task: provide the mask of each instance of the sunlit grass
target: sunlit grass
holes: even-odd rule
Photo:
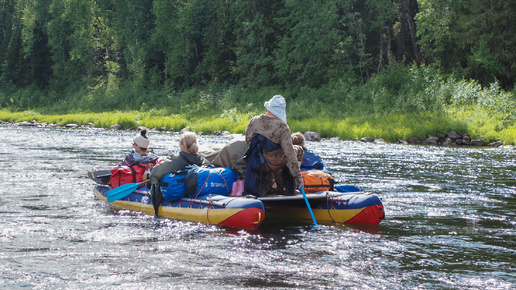
[[[183,115],[158,116],[145,115],[140,115],[140,126],[144,126],[148,128],[156,128],[173,131],[179,131],[187,126],[188,122],[185,116]]]
[[[516,144],[516,124],[515,124],[503,129],[500,133],[500,140],[503,140],[506,145],[509,144]]]
[[[481,139],[489,142],[498,140],[502,141],[506,144],[516,144],[516,122],[514,122],[492,117],[489,111],[479,107],[478,105],[467,109],[449,109],[448,114],[452,120],[463,122],[463,130],[469,134],[472,139]]]
[[[313,131],[320,133],[325,138],[337,137],[342,140],[359,140],[363,137],[380,138],[390,142],[395,142],[401,139],[407,140],[412,137],[424,138],[428,135],[456,131],[460,134],[467,133],[474,139],[480,139],[490,142],[499,140],[507,144],[516,144],[516,123],[508,124],[501,120],[491,117],[488,111],[475,107],[458,109],[448,109],[442,112],[430,112],[407,114],[392,113],[388,114],[354,114],[334,116],[322,113],[301,120],[289,119],[289,125],[292,132],[298,131],[302,132]],[[12,112],[5,110],[0,110],[0,120],[12,122],[33,121],[40,123],[51,123],[63,125],[71,123],[86,125],[91,123],[100,128],[108,128],[115,124],[120,124],[125,129],[135,129],[140,126],[144,126],[148,128],[158,128],[177,132],[185,128],[197,132],[208,134],[223,130],[233,133],[245,133],[245,129],[251,117],[249,113],[240,113],[233,111],[229,114],[197,117],[180,114],[168,114],[164,111],[141,112],[135,111],[122,112],[118,111],[102,113],[76,113],[60,115],[51,115],[41,114],[36,111]]]
[[[306,120],[298,121],[293,121],[291,127],[292,131],[314,131],[318,132],[324,137],[338,137],[343,140],[358,140],[363,137],[380,138],[390,142],[394,142],[400,139],[408,139],[415,136],[423,137],[427,134],[434,134],[441,131],[442,125],[443,120],[437,119],[434,115],[398,114],[378,115],[380,114],[357,114],[341,118],[331,118],[327,116],[315,117]]]
[[[3,109],[0,113],[0,119],[4,121],[17,122],[21,122],[25,121],[29,122],[34,121],[41,123],[64,125],[72,123],[80,125],[94,124],[95,127],[108,128],[112,125],[116,124],[120,124],[126,128],[138,126],[138,118],[134,118],[137,114],[126,112],[92,113],[77,113],[58,115],[41,114],[34,111],[16,112],[10,112]]]
[[[516,102],[515,91],[504,91],[497,82],[482,86],[478,81],[462,79],[444,75],[432,66],[409,66],[395,64],[373,76],[364,83],[337,81],[317,88],[301,87],[284,88],[273,86],[252,90],[239,85],[194,87],[183,91],[147,91],[144,87],[135,92],[133,84],[127,83],[120,91],[86,90],[77,89],[72,96],[66,92],[56,96],[34,89],[26,90],[22,89],[9,96],[0,94],[0,105],[11,110],[0,110],[0,120],[13,122],[32,121],[59,124],[75,123],[81,125],[92,124],[96,127],[107,128],[119,123],[125,130],[142,126],[177,132],[185,128],[207,134],[223,130],[233,133],[244,133],[249,120],[254,116],[266,112],[262,104],[274,94],[281,94],[287,99],[287,120],[292,132],[316,131],[326,138],[337,137],[343,140],[358,140],[364,137],[381,138],[390,142],[454,131],[460,134],[468,133],[473,139],[481,139],[490,142],[499,140],[507,144],[515,144]],[[47,107],[29,110],[39,105],[32,100],[44,100],[48,98],[58,101]],[[139,100],[134,102],[127,102],[135,98]]]
[[[58,115],[41,114],[35,111],[14,112],[10,112],[6,110],[0,110],[0,120],[16,123],[25,121],[30,122],[64,125],[73,123],[80,125],[85,125],[92,124],[96,127],[101,128],[109,128],[115,124],[119,124],[125,129],[134,129],[140,126],[151,128],[155,128],[173,131],[179,131],[187,127],[191,130],[211,134],[217,131],[224,130],[234,133],[244,133],[247,125],[250,119],[246,114],[239,114],[237,118],[232,118],[225,116],[201,117],[200,118],[188,117],[182,114],[166,115],[162,112],[140,112],[136,111],[120,112],[119,111],[102,113],[77,113]]]
[[[201,132],[209,134],[219,131],[228,131],[232,133],[245,133],[245,129],[250,119],[242,115],[241,118],[236,119],[225,117],[211,117],[213,118],[205,117],[197,119],[192,119],[188,126],[192,130],[197,132]]]
[[[460,134],[468,133],[474,139],[481,139],[489,142],[500,140],[507,144],[515,144],[516,124],[508,126],[498,119],[490,117],[488,113],[477,108],[464,110],[450,110],[443,112],[428,112],[421,114],[398,114],[394,113],[385,115],[375,114],[359,114],[342,118],[331,118],[327,116],[313,117],[302,120],[293,120],[290,124],[291,130],[300,132],[313,131],[319,132],[324,137],[338,137],[343,140],[358,140],[364,137],[381,138],[392,143],[401,139],[406,140],[412,137],[424,138],[428,135],[444,134],[454,131]]]

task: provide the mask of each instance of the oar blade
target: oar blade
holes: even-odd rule
[[[142,183],[128,183],[115,188],[108,191],[107,194],[107,199],[109,203],[118,200],[127,196],[137,189],[141,184]]]

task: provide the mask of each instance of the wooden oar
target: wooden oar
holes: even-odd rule
[[[125,184],[110,190],[107,193],[107,199],[109,203],[118,200],[127,196],[133,192],[139,187],[143,184],[147,182],[148,180],[138,183],[131,183]]]

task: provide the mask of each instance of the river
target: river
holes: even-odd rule
[[[93,183],[85,173],[93,167],[107,169],[119,163],[131,147],[134,132],[93,129],[62,129],[8,126],[2,125],[0,131],[1,192],[0,197],[0,264],[0,288],[93,289],[207,288],[212,289],[245,288],[285,288],[340,289],[344,288],[383,289],[427,288],[434,289],[514,289],[516,285],[516,150],[383,144],[337,141],[308,142],[308,147],[323,158],[327,166],[341,183],[351,184],[381,196],[386,210],[386,218],[379,226],[351,226],[340,224],[321,225],[315,229],[309,225],[289,225],[269,223],[254,231],[229,229],[211,225],[155,217],[139,213],[114,209],[93,197]],[[177,154],[179,134],[151,132],[152,146],[158,155]],[[230,140],[225,137],[199,136],[199,144],[223,144]]]

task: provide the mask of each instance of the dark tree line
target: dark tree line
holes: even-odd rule
[[[295,89],[302,87],[316,88],[339,81],[356,84],[367,81],[369,77],[393,63],[416,64],[435,64],[443,73],[476,79],[485,84],[496,81],[505,89],[513,89],[516,72],[516,39],[515,30],[516,0],[501,1],[487,0],[306,0],[173,0],[0,0],[0,87],[4,92],[31,87],[52,92],[75,91],[87,88],[94,88],[106,91],[119,89],[122,84],[129,84],[136,89],[177,91],[209,84],[229,85],[238,84],[250,89],[274,86]],[[46,98],[61,98],[58,94],[49,94]],[[50,100],[33,100],[42,103]]]

